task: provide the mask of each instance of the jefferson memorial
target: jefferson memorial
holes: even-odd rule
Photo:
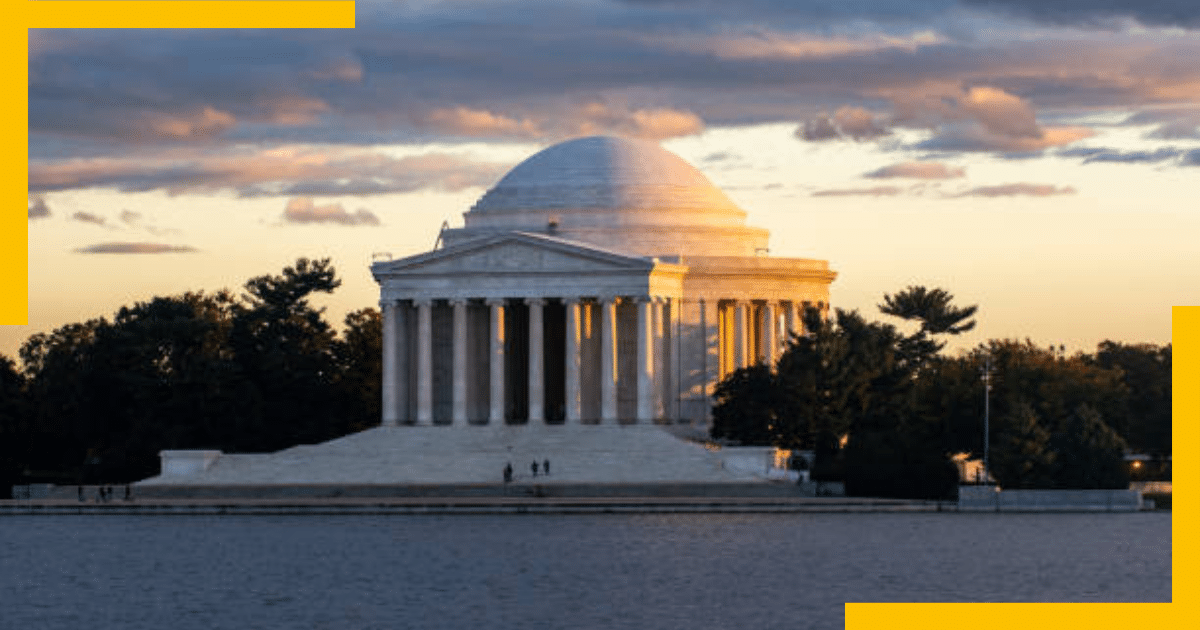
[[[805,306],[827,309],[830,282],[836,277],[825,261],[767,256],[768,231],[746,225],[746,213],[683,159],[651,142],[613,137],[587,137],[551,146],[517,165],[464,214],[464,227],[442,230],[439,248],[427,253],[372,265],[372,273],[380,285],[383,320],[383,424],[437,425],[679,423],[703,425],[709,416],[714,385],[735,369],[761,361],[772,363],[791,332],[799,329]]]
[[[371,272],[380,286],[382,321],[382,425],[322,444],[300,446],[269,454],[225,454],[218,451],[163,451],[162,474],[139,485],[436,484],[496,483],[503,467],[514,466],[524,482],[531,462],[552,463],[553,476],[532,474],[537,483],[717,483],[762,481],[770,463],[737,461],[730,449],[709,449],[694,440],[707,434],[715,384],[739,367],[775,360],[791,333],[800,331],[804,308],[828,309],[830,284],[836,275],[823,260],[769,257],[767,230],[746,225],[746,213],[682,158],[650,142],[616,137],[583,137],[551,146],[515,166],[465,213],[462,227],[444,228],[433,251],[372,264]]]

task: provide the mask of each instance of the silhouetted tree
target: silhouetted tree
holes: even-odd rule
[[[1099,344],[1096,354],[1090,360],[1095,366],[1120,372],[1120,379],[1127,389],[1126,404],[1123,409],[1106,408],[1105,416],[1109,424],[1124,438],[1131,450],[1156,455],[1167,455],[1171,453],[1172,437],[1172,348],[1170,343],[1162,347],[1152,344],[1124,344],[1107,340]]]
[[[254,277],[245,284],[245,296],[234,306],[230,345],[243,376],[258,390],[255,405],[261,408],[261,416],[241,428],[244,450],[274,450],[299,443],[311,443],[346,434],[349,424],[341,421],[339,401],[328,394],[338,377],[333,352],[334,332],[322,316],[322,310],[310,305],[309,297],[316,292],[330,293],[340,285],[329,259],[313,260],[301,258],[278,275]]]
[[[345,420],[351,430],[361,430],[379,423],[381,418],[382,353],[382,328],[380,312],[374,308],[365,308],[346,314],[344,321],[345,327],[341,338],[334,341],[333,348],[334,359],[338,369],[337,387],[343,396],[347,397],[346,414]]]
[[[30,462],[29,456],[30,442],[33,429],[30,419],[24,377],[17,369],[15,363],[5,355],[0,354],[0,497],[7,497],[12,485],[18,481]]]
[[[742,445],[753,446],[779,445],[781,437],[775,414],[775,383],[770,367],[760,363],[748,367],[737,369],[717,385],[713,395],[716,402],[713,411],[712,437],[719,440],[732,440]]]
[[[1011,408],[999,423],[1003,428],[999,433],[989,461],[990,473],[1003,488],[1037,489],[1053,487],[1056,472],[1055,456],[1050,443],[1050,434],[1042,425],[1033,407],[1022,401]]]
[[[1057,459],[1055,486],[1066,488],[1099,489],[1119,489],[1128,488],[1129,482],[1128,470],[1123,457],[1125,443],[1115,431],[1104,423],[1102,416],[1090,406],[1085,404],[1078,407],[1052,436],[1051,441]]]

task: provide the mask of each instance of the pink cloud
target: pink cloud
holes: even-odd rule
[[[965,169],[960,167],[950,167],[938,162],[904,162],[883,167],[865,174],[864,177],[877,179],[890,178],[941,179],[961,178],[965,176]]]
[[[284,223],[303,224],[314,224],[329,223],[348,226],[365,225],[376,226],[380,224],[379,218],[366,209],[361,209],[354,213],[347,212],[341,204],[315,205],[312,199],[307,197],[299,197],[288,200],[283,215]]]
[[[155,254],[178,253],[190,253],[199,251],[190,246],[142,242],[109,242],[96,244],[74,250],[76,253],[91,254]]]

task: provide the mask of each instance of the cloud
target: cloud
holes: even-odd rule
[[[891,178],[938,179],[951,179],[965,176],[965,169],[960,167],[950,167],[938,162],[905,162],[887,166],[864,174],[863,177],[876,179]]]
[[[825,114],[804,122],[795,132],[795,136],[808,141],[819,141],[851,138],[856,141],[867,141],[890,135],[890,131],[877,115],[864,108],[852,106],[843,106],[836,111],[832,117]]]
[[[1148,139],[1182,140],[1200,139],[1200,110],[1192,108],[1184,109],[1162,109],[1142,111],[1129,116],[1121,125],[1156,125],[1155,129],[1146,134]]]
[[[249,197],[269,195],[369,195],[430,190],[454,191],[491,184],[512,165],[477,161],[455,154],[435,153],[398,157],[375,152],[332,147],[281,146],[267,149],[243,149],[220,152],[171,152],[123,157],[106,157],[53,160],[30,160],[29,189],[33,193],[72,189],[109,188],[129,192],[160,190],[173,194],[230,191]]]
[[[76,253],[89,254],[155,254],[178,253],[190,253],[199,251],[193,247],[182,245],[173,245],[157,243],[139,242],[109,242],[96,244],[74,250]]]
[[[1117,18],[1131,18],[1147,25],[1169,25],[1189,27],[1200,27],[1200,7],[1192,0],[1105,0],[1099,2],[1095,0],[962,0],[963,4],[1010,13],[1053,24],[1102,25]]]
[[[661,35],[646,40],[654,45],[672,50],[678,50],[732,60],[802,60],[861,55],[890,50],[913,51],[920,47],[938,43],[943,38],[928,29],[898,36],[881,33],[874,33],[861,36],[838,35],[834,36],[789,32],[768,28],[754,27],[744,29],[740,32],[716,34],[705,37],[685,36],[665,37]]]
[[[1185,153],[1181,161],[1181,165],[1188,166],[1200,166],[1200,149],[1195,149]]]
[[[542,134],[536,123],[528,119],[519,120],[483,110],[460,107],[434,109],[426,115],[426,123],[441,132],[460,136],[475,137],[491,137],[534,138]]]
[[[1102,148],[1087,148],[1077,151],[1065,150],[1059,153],[1060,156],[1073,157],[1084,157],[1083,163],[1157,163],[1177,158],[1185,152],[1181,149],[1174,147],[1165,147],[1153,150],[1124,151],[1118,149]]]
[[[141,222],[142,214],[137,212],[123,209],[119,216],[121,222],[130,225],[137,225]]]
[[[1061,187],[1047,184],[1019,183],[1012,183],[1008,184],[976,187],[951,196],[956,197],[984,197],[1027,196],[1042,197],[1075,194],[1076,190],[1072,187],[1068,186]]]
[[[107,221],[104,217],[88,212],[78,211],[73,214],[71,218],[76,221],[90,223],[101,226],[107,227]]]
[[[658,140],[697,134],[706,129],[703,120],[696,114],[688,110],[666,107],[632,108],[619,103],[596,100],[582,103],[563,104],[546,108],[533,116],[522,114],[503,114],[487,110],[458,107],[434,109],[425,116],[424,123],[440,132],[462,137],[477,138],[540,139],[551,140],[588,135],[613,134]]]
[[[337,59],[333,59],[308,72],[308,76],[321,81],[352,83],[362,82],[364,75],[364,71],[361,61],[348,55]]]
[[[288,200],[283,215],[284,223],[301,224],[328,223],[350,226],[361,225],[376,226],[380,224],[379,218],[366,209],[360,209],[354,213],[349,213],[339,204],[332,204],[316,206],[311,198],[305,197],[299,197]]]
[[[879,187],[844,189],[835,189],[821,190],[813,192],[810,196],[817,197],[850,196],[894,196],[903,192],[903,188],[892,186],[877,186]]]
[[[34,220],[46,218],[51,216],[50,210],[43,197],[39,196],[33,196],[28,207],[28,220]]]
[[[980,123],[987,132],[1000,136],[1019,138],[1040,138],[1043,133],[1037,122],[1033,109],[1025,100],[999,89],[986,87],[971,87],[960,100],[959,105],[964,114]]]
[[[1149,138],[1174,140],[1183,139],[1200,139],[1200,118],[1188,120],[1179,120],[1168,123],[1162,125],[1148,135]]]
[[[964,125],[951,125],[937,132],[933,137],[915,144],[913,148],[923,150],[982,152],[1029,153],[1067,144],[1093,136],[1095,131],[1085,127],[1043,127],[1039,136],[1009,136],[997,134],[978,124],[966,124]]]
[[[156,113],[145,115],[137,124],[138,128],[145,129],[153,137],[181,140],[208,138],[225,132],[236,124],[236,119],[232,114],[206,106],[196,111],[175,115]]]
[[[221,149],[284,144],[424,144],[444,139],[549,140],[589,133],[615,133],[658,139],[689,135],[717,127],[805,121],[796,132],[800,138],[873,140],[901,127],[929,131],[946,150],[1038,150],[1063,143],[1033,115],[1053,108],[1057,114],[1194,103],[1200,87],[1200,39],[1168,29],[1132,27],[1105,33],[1066,26],[1031,29],[1026,21],[994,16],[977,3],[967,9],[952,0],[868,0],[810,3],[750,0],[731,6],[705,0],[562,2],[535,0],[529,3],[425,3],[401,7],[393,3],[361,2],[357,29],[149,30],[130,38],[128,31],[95,29],[31,34],[28,89],[30,157],[123,157],[131,146],[197,146]],[[1187,133],[1187,129],[1163,128],[1162,134]],[[920,102],[909,118],[907,102]],[[981,127],[968,134],[957,127]]]

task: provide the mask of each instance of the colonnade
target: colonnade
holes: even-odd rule
[[[501,424],[524,421],[530,424],[645,423],[681,417],[681,398],[690,397],[706,410],[714,384],[733,370],[759,361],[774,364],[790,331],[800,331],[804,301],[704,299],[694,300],[643,295],[602,297],[450,299],[422,298],[381,302],[383,330],[383,424],[448,425]]]

